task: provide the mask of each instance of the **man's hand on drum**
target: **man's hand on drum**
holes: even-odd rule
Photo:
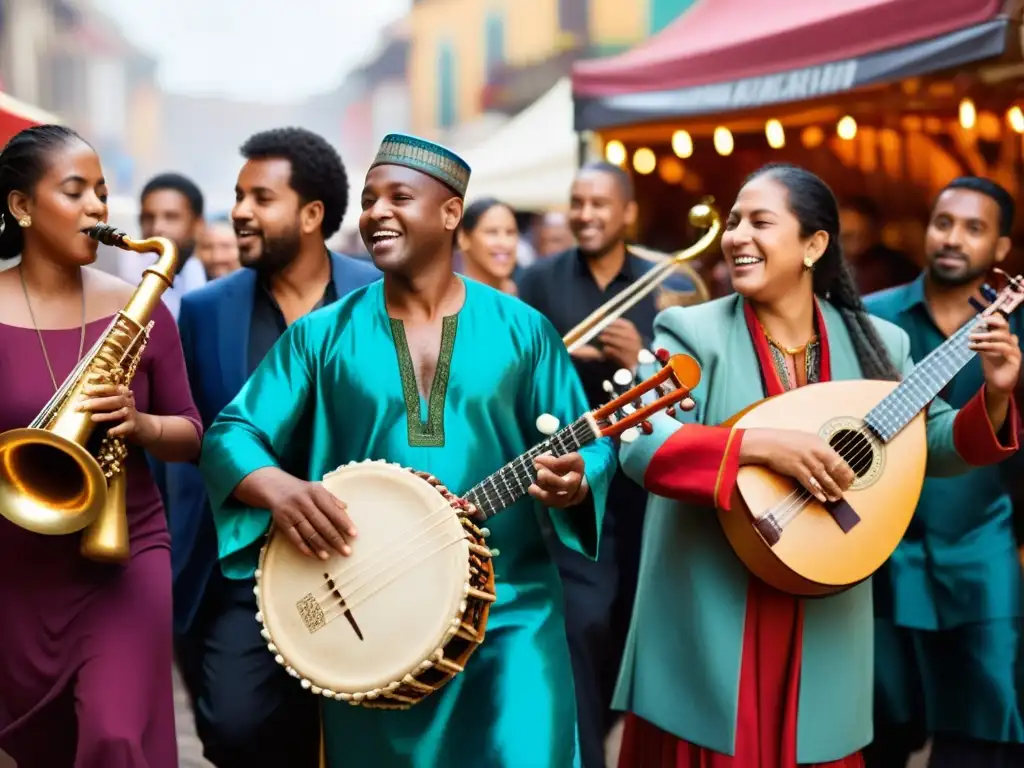
[[[345,556],[351,554],[349,543],[358,533],[348,514],[346,505],[318,483],[308,482],[278,470],[264,480],[263,494],[277,526],[303,554],[325,560],[329,558],[331,549]],[[253,475],[267,471],[258,469]]]
[[[536,479],[529,489],[529,494],[545,506],[551,508],[567,508],[580,503],[586,498],[589,488],[584,473],[584,462],[579,453],[570,453],[558,457],[546,454],[535,458]]]

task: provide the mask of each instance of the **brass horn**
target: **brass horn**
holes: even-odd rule
[[[608,326],[660,285],[682,264],[702,254],[713,245],[721,230],[721,218],[709,200],[691,207],[689,218],[691,225],[699,229],[707,229],[704,235],[690,247],[666,258],[648,249],[634,249],[642,257],[659,263],[625,289],[589,315],[562,338],[570,353],[589,343]],[[698,295],[703,295],[705,301],[709,294],[707,287],[694,270],[688,270],[694,280]]]
[[[85,233],[104,244],[137,252],[157,252],[158,262],[144,271],[142,280],[129,301],[29,426],[0,433],[0,514],[20,527],[40,534],[57,535],[73,533],[85,529],[80,550],[86,558],[103,562],[124,562],[129,554],[125,491],[126,487],[125,467],[128,451],[122,439],[109,437],[105,430],[97,431],[90,413],[75,410],[87,383],[130,384],[147,342],[153,313],[164,291],[172,285],[177,269],[177,249],[171,241],[161,237],[137,241],[105,224],[97,224]]]
[[[711,297],[711,292],[705,280],[691,263],[681,262],[675,265],[675,273],[681,274],[693,284],[693,291],[683,291],[672,289],[662,284],[654,302],[659,311],[671,306],[687,306],[708,301]],[[631,253],[644,260],[658,265],[671,258],[673,254],[659,251],[634,244],[627,248]]]

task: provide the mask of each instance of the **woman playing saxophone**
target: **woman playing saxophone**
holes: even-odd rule
[[[161,501],[145,460],[144,450],[162,461],[190,461],[200,453],[201,423],[191,398],[176,326],[168,310],[158,303],[152,315],[148,342],[128,386],[92,382],[75,407],[128,444],[126,499],[130,554],[124,565],[94,562],[80,555],[81,535],[40,535],[0,518],[0,747],[26,768],[177,768],[171,673],[171,576],[168,533]],[[49,125],[30,128],[12,138],[0,155],[0,268],[20,253],[21,263],[0,272],[0,433],[28,425],[91,349],[136,288],[93,268],[98,243],[84,232],[107,218],[107,189],[98,155],[79,135],[64,127]],[[44,465],[42,472],[57,474],[58,467]]]

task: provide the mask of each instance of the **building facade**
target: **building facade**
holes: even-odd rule
[[[544,94],[580,58],[607,55],[628,48],[663,28],[693,4],[694,0],[505,0],[416,0],[410,16],[409,80],[411,91],[411,125],[414,132],[443,141],[457,125],[472,122],[490,111],[513,115]]]
[[[128,42],[111,20],[96,9],[88,0],[0,0],[0,78],[13,97],[48,111],[84,135],[100,152],[114,194],[128,194],[161,163],[162,94],[156,83],[156,62]]]

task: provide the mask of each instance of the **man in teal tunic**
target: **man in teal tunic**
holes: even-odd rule
[[[446,149],[414,137],[391,135],[384,140],[361,194],[360,234],[384,278],[293,324],[208,432],[201,464],[215,512],[222,566],[228,578],[252,578],[258,548],[272,519],[307,554],[358,546],[358,536],[344,512],[315,481],[346,462],[380,458],[432,474],[455,491],[464,491],[545,438],[535,427],[538,416],[549,412],[566,425],[588,410],[582,387],[560,336],[545,318],[518,300],[452,273],[453,237],[460,220],[470,168]],[[616,466],[614,447],[601,439],[573,455],[540,458],[530,495],[490,522],[491,543],[501,551],[495,562],[497,590],[486,639],[462,675],[409,711],[366,710],[335,702],[324,702],[324,741],[329,767],[426,768],[461,765],[494,768],[566,768],[579,765],[572,675],[565,636],[560,581],[541,534],[540,515],[548,515],[562,542],[593,557],[596,551],[607,486]]]
[[[868,754],[868,766],[905,765],[909,752],[933,733],[933,765],[968,766],[1024,765],[1024,723],[1019,692],[1022,606],[1021,571],[1012,525],[1012,506],[1006,479],[1021,466],[1016,456],[1004,464],[977,468],[957,477],[927,479],[915,515],[905,537],[887,565],[874,579],[876,614],[876,740]],[[909,334],[912,358],[921,360],[975,313],[968,300],[977,295],[992,268],[1010,252],[1014,202],[1008,191],[986,178],[964,177],[951,182],[936,199],[926,234],[927,270],[914,282],[869,296],[864,302],[870,312],[902,327]],[[956,409],[962,407],[982,385],[981,361],[975,357],[953,380],[941,396]],[[1023,329],[1019,313],[1008,318],[1012,332],[1020,337]]]

